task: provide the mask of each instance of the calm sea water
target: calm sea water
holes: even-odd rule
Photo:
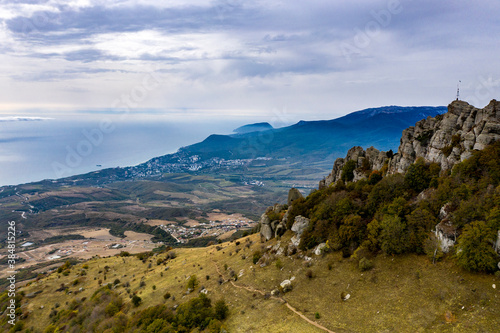
[[[91,119],[87,117],[62,118],[54,117],[52,119],[35,121],[0,121],[0,185],[13,185],[46,179],[52,179],[89,172],[103,168],[136,165],[154,157],[175,152],[178,148],[201,141],[212,133],[229,134],[236,127],[246,124],[251,120],[233,119],[197,119],[191,118],[171,120],[160,117],[143,118],[122,120],[118,117],[112,118],[106,117],[107,122],[103,122],[104,117]]]

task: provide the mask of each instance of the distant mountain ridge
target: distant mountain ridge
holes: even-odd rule
[[[262,122],[260,123],[250,124],[239,127],[232,131],[238,134],[243,134],[268,130],[272,130],[273,126],[266,122]]]
[[[324,160],[326,166],[332,164],[336,157],[343,156],[352,145],[367,146],[375,145],[387,150],[397,148],[402,131],[422,119],[447,112],[447,107],[408,107],[388,106],[358,111],[336,119],[315,121],[302,121],[290,126],[276,129],[270,128],[264,131],[255,131],[225,135],[211,135],[201,142],[180,149],[177,153],[163,156],[150,160],[155,164],[163,164],[182,163],[186,162],[186,158],[197,156],[197,162],[216,158],[229,159],[254,159],[258,157],[279,159],[283,158],[302,162]],[[239,128],[262,128],[267,126],[261,123],[244,126]]]

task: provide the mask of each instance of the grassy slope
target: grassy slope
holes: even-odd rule
[[[262,268],[252,264],[251,254],[262,247],[275,244],[276,239],[261,245],[257,235],[252,235],[253,244],[249,250],[243,238],[239,247],[232,243],[223,243],[223,250],[217,251],[215,247],[188,249],[176,249],[177,257],[166,264],[169,268],[166,272],[164,265],[156,266],[156,258],[152,258],[152,268],[148,269],[149,261],[144,264],[135,257],[114,257],[90,260],[88,272],[84,281],[68,289],[74,292],[84,286],[84,291],[75,296],[53,291],[62,284],[74,281],[81,264],[66,277],[56,273],[23,289],[26,294],[40,289],[44,292],[27,301],[26,310],[33,311],[25,322],[27,328],[32,326],[42,331],[50,322],[48,316],[53,305],[58,301],[63,309],[65,303],[75,298],[90,297],[97,288],[97,280],[104,278],[102,273],[97,273],[107,265],[111,267],[105,282],[111,282],[117,278],[124,282],[129,281],[132,292],[136,290],[144,302],[139,309],[164,302],[168,305],[180,304],[197,294],[198,288],[194,293],[186,295],[187,277],[196,273],[201,285],[209,290],[208,296],[214,300],[224,297],[230,308],[230,316],[226,323],[229,332],[322,332],[295,315],[278,299],[266,299],[258,293],[236,288],[228,282],[219,285],[216,263],[227,279],[228,275],[224,268],[225,263],[238,274],[242,268],[244,272],[235,284],[242,286],[248,286],[267,292],[274,290],[283,279],[295,276],[294,289],[283,298],[307,317],[336,332],[494,332],[500,326],[500,300],[499,289],[492,289],[492,283],[500,284],[494,276],[473,274],[459,270],[449,259],[434,265],[424,256],[411,255],[395,257],[378,256],[374,258],[375,268],[362,274],[350,260],[341,258],[339,253],[313,257],[313,264],[310,268],[316,276],[309,280],[305,275],[304,259],[279,256],[284,268],[280,271],[274,263]],[[162,296],[167,290],[177,299],[164,301]],[[130,300],[123,287],[116,288],[126,301]],[[348,292],[352,297],[344,302],[340,297],[341,292]],[[144,275],[147,286],[140,288],[139,282]],[[313,319],[316,311],[322,316],[319,320]],[[236,248],[242,249],[238,254],[233,253]],[[243,260],[241,254],[246,254],[247,258]],[[445,315],[451,313],[448,321]]]

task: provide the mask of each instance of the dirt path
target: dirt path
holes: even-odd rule
[[[336,333],[319,324],[311,320],[304,315],[292,306],[284,299],[281,297],[269,296],[274,299],[281,300],[290,310],[296,314],[302,319],[314,326],[329,333]],[[243,289],[253,293],[256,292],[264,296],[267,294],[263,292],[263,291],[249,287],[237,285],[231,280],[225,280],[230,282],[235,288]],[[216,262],[214,261],[213,261],[217,271],[220,276],[224,276],[220,271],[218,266]]]

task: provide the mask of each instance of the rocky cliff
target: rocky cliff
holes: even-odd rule
[[[387,163],[386,174],[404,173],[415,160],[420,157],[429,162],[439,163],[442,170],[450,170],[456,163],[469,158],[473,150],[481,150],[487,145],[500,139],[500,102],[493,100],[483,109],[476,108],[463,101],[454,101],[448,107],[448,112],[444,114],[422,120],[403,131],[398,150],[396,154],[382,152],[372,147],[365,150],[360,147],[351,148],[348,152],[346,158],[340,158],[335,161],[332,172],[319,184],[320,188],[334,183],[340,179],[347,163],[351,160],[355,162],[353,182],[367,176],[366,169],[381,170]]]

